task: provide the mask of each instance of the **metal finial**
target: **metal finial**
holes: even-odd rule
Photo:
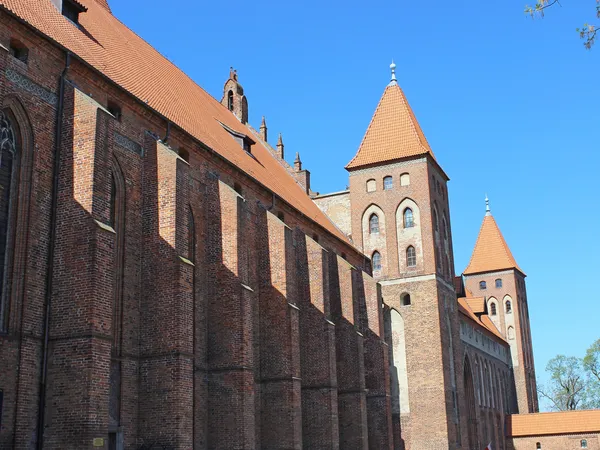
[[[397,82],[395,70],[396,69],[396,65],[392,59],[392,63],[390,64],[391,74],[391,83],[395,83]]]
[[[486,206],[486,216],[490,216],[491,214],[490,206],[489,203],[489,199],[487,195],[487,193],[485,198]]]

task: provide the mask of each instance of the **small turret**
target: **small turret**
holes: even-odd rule
[[[284,159],[284,146],[282,138],[282,134],[280,132],[278,139],[277,146],[276,144],[277,150],[277,154],[280,159]]]
[[[244,94],[243,88],[238,81],[237,71],[231,67],[230,70],[229,78],[224,86],[223,95],[221,102],[227,108],[243,123],[248,123],[248,105],[246,96]]]
[[[296,156],[294,163],[294,168],[296,172],[298,172],[302,171],[302,163],[300,159],[299,152],[298,153],[297,151]]]
[[[262,139],[264,142],[268,142],[268,138],[266,121],[264,116],[263,115],[262,119],[259,131],[260,131],[260,135]]]

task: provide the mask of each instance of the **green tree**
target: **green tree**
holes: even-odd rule
[[[577,28],[576,30],[579,34],[580,38],[584,40],[584,45],[586,49],[591,49],[591,48],[595,42],[598,28],[595,24],[585,23],[582,28]],[[546,9],[560,3],[559,0],[538,0],[536,4],[533,6],[526,5],[525,9],[525,13],[529,15],[533,18],[538,17],[543,17]],[[596,8],[595,15],[598,20],[600,17],[600,0],[596,0]]]
[[[561,411],[580,409],[585,404],[586,398],[585,377],[582,368],[581,359],[574,357],[569,357],[562,355],[558,355],[550,360],[546,367],[546,371],[550,373],[550,381],[545,385],[539,385],[538,390],[539,394],[551,402],[551,409]]]
[[[600,408],[600,339],[597,339],[588,349],[584,358],[583,359],[583,366],[586,376],[586,408]]]

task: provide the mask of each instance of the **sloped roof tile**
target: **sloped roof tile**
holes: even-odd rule
[[[508,269],[516,269],[524,274],[517,264],[492,215],[485,215],[469,264],[464,272],[465,275],[486,272],[490,272]]]
[[[433,153],[417,120],[402,90],[396,82],[391,82],[386,88],[381,98],[367,130],[356,154],[346,167],[348,170],[367,165],[390,161],[407,157],[428,154],[434,157]]]
[[[249,136],[253,135],[247,126],[239,122],[233,114],[151,46],[112,15],[105,0],[78,0],[89,9],[80,15],[81,30],[60,13],[49,0],[0,0],[0,6],[12,13],[77,56],[137,98],[222,156],[342,241],[352,245],[348,239],[327,217],[261,143],[254,145],[252,150],[253,158],[245,153],[220,123],[237,132]]]
[[[525,414],[512,415],[507,417],[507,435],[513,437],[550,435],[584,433],[596,433],[600,432],[600,409],[593,410],[567,411],[558,412]]]

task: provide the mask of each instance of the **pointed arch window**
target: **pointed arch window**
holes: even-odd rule
[[[410,267],[415,267],[417,262],[415,249],[413,246],[409,246],[406,251],[406,258],[407,266]]]
[[[497,310],[496,305],[495,303],[491,303],[490,307],[492,316],[496,316],[497,314]]]
[[[231,90],[229,90],[227,96],[228,94],[228,109],[231,111],[233,111],[234,107],[234,100],[233,91]]]
[[[8,115],[0,109],[0,221],[0,331],[5,331],[7,327],[9,306],[8,305],[9,297],[7,290],[7,263],[11,257],[7,254],[9,250],[9,226],[12,221],[13,214],[11,201],[16,168],[17,150],[16,134],[11,121]]]
[[[410,228],[414,227],[414,217],[413,212],[411,208],[406,208],[404,211],[403,217],[404,221],[404,228]]]
[[[512,312],[512,305],[510,300],[506,300],[505,305],[507,314],[511,314]]]
[[[378,234],[379,232],[379,219],[378,215],[374,213],[370,216],[369,223],[369,230],[370,234]]]
[[[381,256],[379,252],[375,251],[372,256],[372,260],[373,268],[374,271],[379,271],[382,269],[382,265]]]

